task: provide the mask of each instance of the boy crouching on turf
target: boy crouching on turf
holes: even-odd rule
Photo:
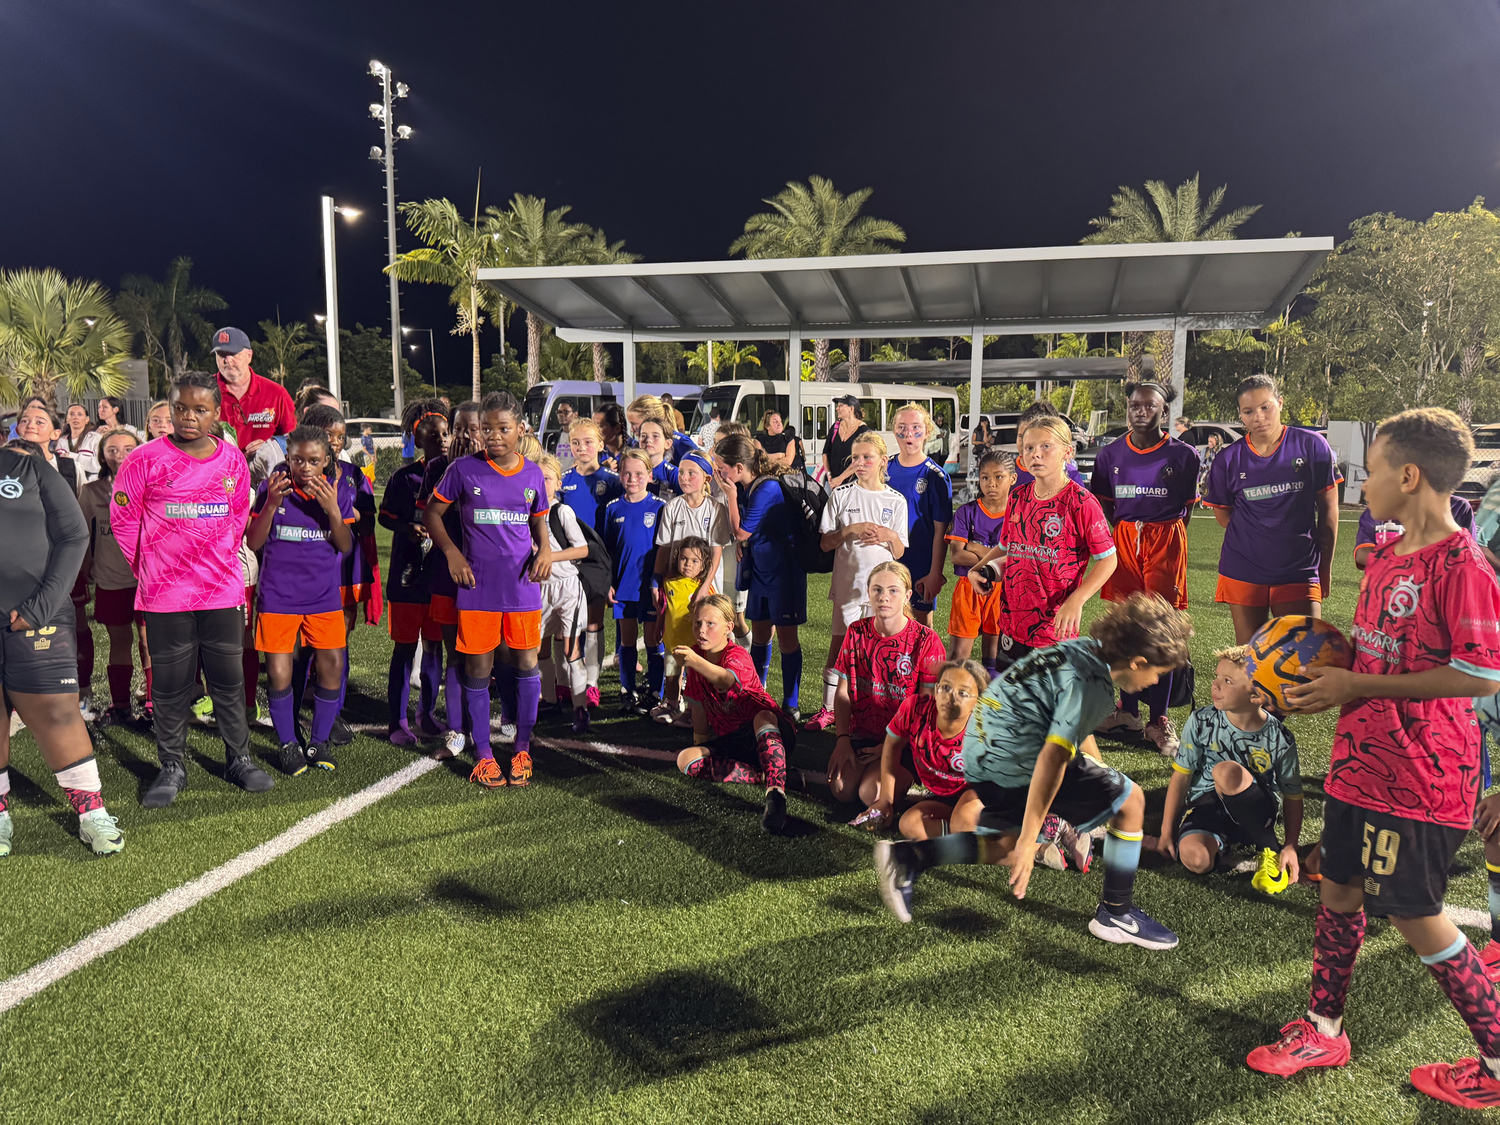
[[[965,776],[984,806],[976,832],[955,833],[923,841],[881,842],[874,851],[881,898],[901,922],[911,921],[911,893],[915,879],[928,868],[945,864],[998,864],[1010,866],[1009,884],[1017,898],[1024,898],[1036,856],[1035,841],[1049,811],[1073,823],[1081,834],[1107,823],[1102,901],[1088,929],[1102,940],[1160,950],[1176,948],[1178,936],[1133,905],[1132,892],[1141,849],[1145,796],[1131,780],[1100,761],[1091,732],[1114,707],[1114,691],[1140,692],[1188,661],[1191,620],[1155,595],[1138,594],[1114,606],[1091,627],[1091,637],[1069,639],[1030,652],[990,683],[969,723],[963,749]]]
[[[1400,522],[1406,534],[1374,550],[1367,562],[1351,630],[1355,653],[1353,669],[1310,669],[1311,682],[1286,691],[1295,710],[1309,714],[1341,706],[1325,789],[1319,910],[1316,916],[1311,994],[1306,1015],[1286,1025],[1278,1042],[1252,1050],[1246,1062],[1256,1071],[1285,1076],[1309,1066],[1343,1066],[1352,1054],[1343,1019],[1352,971],[1366,931],[1366,912],[1386,917],[1418,955],[1463,1019],[1478,1045],[1478,1057],[1416,1067],[1409,1076],[1413,1087],[1436,1099],[1466,1108],[1500,1107],[1500,1002],[1477,953],[1442,910],[1450,866],[1472,823],[1481,784],[1481,733],[1475,719],[1472,697],[1493,695],[1500,684],[1500,587],[1479,549],[1453,518],[1448,497],[1468,469],[1474,447],[1468,426],[1451,411],[1420,408],[1382,422],[1368,453],[1365,491],[1375,520]]]
[[[1299,878],[1297,848],[1303,816],[1302,792],[1297,748],[1293,735],[1255,700],[1247,673],[1248,646],[1237,646],[1214,653],[1218,663],[1211,689],[1212,706],[1194,710],[1182,732],[1166,798],[1157,850],[1200,875],[1213,871],[1222,849],[1233,843],[1251,844],[1260,849],[1260,862],[1251,884],[1268,895],[1282,892]],[[1280,806],[1278,795],[1285,800],[1286,846],[1279,846],[1274,826]]]

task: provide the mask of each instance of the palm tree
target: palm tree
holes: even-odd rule
[[[736,341],[715,341],[714,346],[714,371],[719,372],[729,371],[729,379],[736,379],[738,367],[745,364],[761,366],[757,346],[753,344],[740,348]],[[689,369],[708,370],[708,344],[706,343],[691,351],[683,351],[682,355]]]
[[[1084,244],[1124,244],[1232,240],[1237,229],[1256,213],[1262,205],[1245,206],[1213,219],[1227,191],[1227,184],[1213,190],[1205,204],[1200,198],[1199,173],[1173,191],[1162,181],[1147,181],[1145,187],[1148,198],[1130,186],[1122,185],[1111,201],[1109,213],[1089,220],[1096,231],[1080,240]],[[1175,339],[1171,330],[1158,330],[1150,349],[1156,361],[1158,377],[1171,377]],[[1126,332],[1124,340],[1128,380],[1138,380],[1143,355],[1147,349],[1145,332]]]
[[[303,322],[296,322],[286,325],[267,319],[260,322],[264,342],[256,347],[256,351],[267,358],[272,364],[264,373],[285,386],[293,375],[299,372],[302,366],[302,357],[317,348],[317,342],[309,337],[307,325]]]
[[[588,261],[585,255],[595,233],[585,225],[566,222],[564,217],[572,208],[563,205],[548,212],[545,199],[517,193],[504,211],[493,206],[486,208],[503,254],[502,265],[539,266],[574,264]],[[540,318],[528,310],[527,317],[527,389],[540,381],[542,325]]]
[[[216,328],[202,314],[228,308],[227,302],[216,291],[191,283],[192,258],[180,255],[171,261],[165,281],[159,282],[147,275],[129,275],[122,280],[119,312],[134,331],[143,337],[143,351],[149,363],[154,356],[162,366],[164,375],[179,376],[188,369],[188,340],[195,340],[200,347],[206,347]]]
[[[640,261],[642,256],[623,251],[624,241],[609,243],[602,231],[596,229],[581,237],[577,247],[578,260],[591,264],[619,264]],[[603,342],[595,341],[592,345],[594,380],[602,383],[605,379],[605,370],[608,359]]]
[[[479,334],[487,311],[503,325],[496,291],[479,281],[478,270],[500,264],[504,259],[503,231],[497,231],[490,220],[481,221],[477,209],[472,221],[464,219],[448,199],[430,199],[419,202],[407,202],[399,205],[410,230],[427,245],[399,255],[385,270],[401,280],[445,285],[450,288],[449,302],[458,309],[456,325],[451,334],[468,334],[472,342],[472,395],[479,399],[482,367]]]
[[[131,384],[121,365],[130,358],[131,328],[113,312],[106,290],[96,282],[66,279],[57,269],[23,269],[0,274],[0,399],[14,404],[33,394],[51,403],[60,384],[70,397],[123,394]]]
[[[782,191],[763,202],[773,208],[773,212],[754,214],[746,220],[744,233],[729,246],[729,254],[743,253],[748,259],[837,256],[897,252],[893,244],[906,241],[904,229],[892,222],[858,214],[874,189],[864,188],[845,196],[838,192],[830,180],[813,174],[807,185],[790,181]],[[814,340],[814,368],[817,381],[828,381],[828,340]],[[857,355],[858,341],[850,340],[850,355]],[[857,379],[857,361],[852,377]]]

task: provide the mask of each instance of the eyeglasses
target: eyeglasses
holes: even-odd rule
[[[955,696],[961,701],[966,701],[975,698],[975,693],[960,687],[956,687],[947,683],[940,683],[936,685],[936,693],[946,695]]]

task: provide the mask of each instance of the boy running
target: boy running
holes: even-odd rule
[[[1426,965],[1474,1035],[1480,1057],[1420,1066],[1410,1073],[1413,1086],[1438,1100],[1470,1109],[1500,1106],[1500,1003],[1478,955],[1442,910],[1450,865],[1472,822],[1480,787],[1480,737],[1470,698],[1493,695],[1500,686],[1500,586],[1471,538],[1453,520],[1448,497],[1469,466],[1474,446],[1467,426],[1452,411],[1420,408],[1382,422],[1367,458],[1366,494],[1375,520],[1395,520],[1406,529],[1400,540],[1375,550],[1368,560],[1351,631],[1356,653],[1353,669],[1312,669],[1312,683],[1288,689],[1288,697],[1299,712],[1312,713],[1342,705],[1326,780],[1320,894],[1315,933],[1312,988],[1307,1014],[1286,1025],[1278,1042],[1251,1051],[1247,1065],[1266,1074],[1289,1075],[1307,1066],[1342,1066],[1350,1060],[1350,1040],[1342,1025],[1350,978],[1366,930],[1366,911],[1388,918]]]

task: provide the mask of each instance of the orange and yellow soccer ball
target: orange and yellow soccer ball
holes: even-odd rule
[[[1291,615],[1270,620],[1259,629],[1250,640],[1247,670],[1253,688],[1259,688],[1271,709],[1283,716],[1292,709],[1285,693],[1290,686],[1311,682],[1305,670],[1318,667],[1337,667],[1347,669],[1352,666],[1352,649],[1345,637],[1334,625],[1309,616]]]

